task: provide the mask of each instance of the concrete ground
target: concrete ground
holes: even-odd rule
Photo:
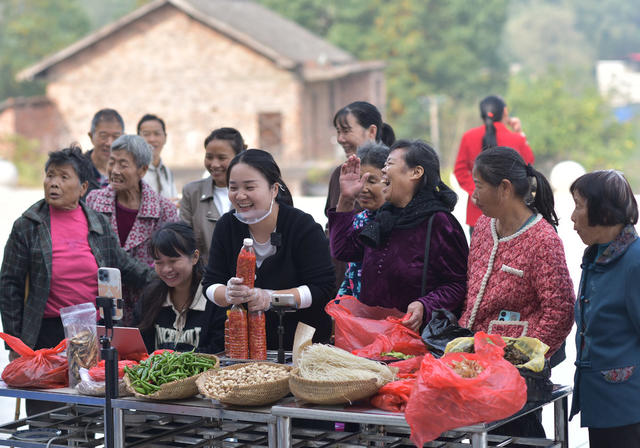
[[[580,260],[584,246],[573,230],[569,217],[573,209],[573,202],[568,193],[556,194],[556,209],[561,221],[558,231],[564,243],[567,261],[574,283],[577,287],[580,275]],[[0,244],[0,248],[3,248],[11,230],[12,224],[28,206],[43,197],[42,190],[36,190],[14,189],[0,186]],[[575,352],[572,333],[568,338],[567,351],[567,360],[554,369],[552,379],[555,383],[572,385],[573,380]],[[324,226],[326,219],[323,213],[325,197],[298,197],[294,199],[295,205],[313,215],[314,219]],[[579,427],[579,416],[570,423],[570,447],[575,448],[588,446],[587,432]],[[14,420],[15,404],[15,399],[0,398],[0,423]],[[548,406],[544,413],[544,422],[548,438],[553,435],[553,406]],[[461,191],[459,203],[454,212],[462,224],[464,222],[466,203],[466,194]],[[0,350],[0,369],[8,363],[6,350]],[[21,410],[24,417],[24,403]],[[3,249],[0,254],[0,261],[2,257]],[[567,191],[566,187],[559,191]]]

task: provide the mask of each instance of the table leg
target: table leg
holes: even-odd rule
[[[114,448],[125,448],[125,437],[124,414],[123,409],[117,408],[113,408],[114,426]]]
[[[277,426],[277,419],[274,421],[270,421],[267,423],[268,437],[268,446],[273,448],[277,447],[278,442],[277,437],[278,437]]]
[[[554,402],[554,418],[555,422],[554,426],[555,436],[555,441],[561,443],[562,448],[568,448],[568,398],[566,396]]]
[[[472,433],[471,441],[472,443],[472,447],[475,448],[486,448],[488,447],[488,443],[487,432],[485,431],[486,432],[476,433]]]
[[[291,448],[291,417],[278,416],[276,421],[277,429],[277,440],[278,438],[277,447],[280,448]]]

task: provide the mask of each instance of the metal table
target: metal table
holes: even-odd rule
[[[474,448],[483,448],[491,446],[508,446],[515,443],[527,443],[540,446],[568,448],[568,397],[573,389],[568,386],[556,386],[549,401],[541,403],[527,403],[521,411],[506,419],[494,422],[472,425],[445,432],[437,441],[429,443],[425,446],[442,447],[455,447],[470,446]],[[306,443],[303,439],[297,439],[292,443],[295,431],[291,423],[291,418],[355,423],[374,426],[373,430],[365,428],[364,439],[357,433],[344,433],[341,438],[341,443],[353,446],[366,446],[377,440],[377,444],[398,446],[411,445],[408,437],[410,430],[403,413],[394,413],[381,410],[354,406],[326,406],[303,404],[295,401],[287,404],[279,404],[272,407],[271,412],[277,418],[278,448],[290,448],[294,446],[321,446]],[[555,429],[554,440],[540,439],[520,438],[487,434],[491,431],[521,416],[537,410],[551,403],[554,403]],[[335,443],[339,435],[326,433],[316,433],[315,438],[318,444],[322,438],[328,443]]]
[[[203,418],[202,423],[209,419],[218,420],[218,427],[223,428],[222,421],[241,424],[236,428],[240,431],[252,431],[257,435],[266,426],[266,436],[264,441],[270,447],[275,447],[277,443],[276,424],[276,417],[271,414],[271,407],[256,407],[246,408],[225,406],[215,401],[201,398],[167,401],[153,401],[130,397],[116,399],[112,401],[116,431],[116,447],[130,446],[129,442],[125,440],[124,410],[128,410],[156,414],[178,415]],[[236,427],[232,426],[224,430],[225,438],[234,439],[233,429]],[[261,437],[257,437],[252,441],[252,445],[261,445]],[[258,426],[251,426],[241,425],[248,423],[256,423]],[[208,438],[208,435],[203,435],[203,438]]]

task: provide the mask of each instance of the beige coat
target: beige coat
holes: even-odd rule
[[[180,206],[180,218],[184,221],[192,226],[195,234],[197,247],[201,255],[202,261],[206,267],[208,260],[209,252],[214,228],[221,215],[220,211],[216,207],[214,201],[214,187],[212,177],[191,182],[184,186]]]

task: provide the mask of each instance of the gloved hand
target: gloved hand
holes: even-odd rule
[[[228,280],[226,287],[225,294],[225,298],[228,304],[239,304],[247,302],[249,299],[250,288],[243,284],[241,279],[237,277],[233,277]]]
[[[249,311],[264,311],[268,310],[271,306],[271,296],[272,290],[268,290],[259,288],[254,288],[249,291],[249,298],[247,302]]]

